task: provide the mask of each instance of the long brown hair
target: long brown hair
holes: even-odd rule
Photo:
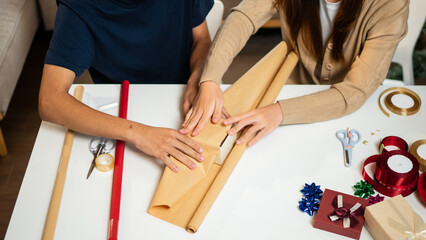
[[[318,60],[322,60],[324,56],[324,47],[322,37],[321,23],[319,14],[320,0],[277,0],[277,5],[282,8],[284,14],[289,27],[292,41],[296,42],[300,31],[302,39],[308,50]],[[331,55],[332,59],[336,61],[344,61],[343,48],[343,44],[359,15],[364,0],[343,0],[334,20],[331,36],[333,44]]]

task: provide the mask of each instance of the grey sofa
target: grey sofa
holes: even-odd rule
[[[21,73],[25,60],[39,24],[39,18],[36,0],[0,0],[0,121],[5,116],[13,93],[17,82]],[[7,151],[2,133],[0,127],[0,156],[6,155]]]

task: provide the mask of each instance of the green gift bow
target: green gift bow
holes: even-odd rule
[[[354,194],[356,196],[358,196],[365,199],[369,197],[370,195],[374,194],[374,191],[371,184],[369,184],[365,181],[362,181],[362,180],[355,185],[354,186],[355,190],[356,190]]]

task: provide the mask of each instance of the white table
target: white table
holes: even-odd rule
[[[247,150],[196,234],[190,234],[180,228],[149,215],[147,210],[165,166],[158,160],[148,156],[127,143],[125,154],[119,235],[119,239],[231,239],[342,239],[342,236],[312,228],[313,218],[298,210],[298,202],[303,195],[300,191],[304,184],[314,182],[324,187],[349,194],[354,194],[352,186],[361,179],[362,164],[367,157],[376,153],[380,141],[384,136],[393,135],[402,137],[410,144],[417,140],[426,138],[426,111],[424,104],[418,113],[408,118],[392,114],[389,119],[380,111],[377,103],[378,95],[385,89],[382,85],[360,110],[350,115],[334,120],[318,123],[280,127]],[[55,235],[55,239],[106,239],[112,179],[112,172],[102,174],[95,169],[89,180],[85,179],[92,157],[87,147],[92,136],[76,134],[70,161]],[[56,175],[66,129],[50,123],[42,122],[6,235],[6,239],[40,239]],[[129,102],[128,119],[155,126],[163,126],[177,129],[181,123],[180,100],[184,87],[180,85],[131,85]],[[83,102],[95,108],[118,101],[120,85],[86,85]],[[359,143],[354,149],[352,168],[344,167],[342,146],[335,136],[336,131],[348,127],[358,129],[368,144]],[[285,87],[278,98],[289,98],[325,89],[329,86],[290,85]],[[416,192],[406,198],[415,210],[426,220],[426,209]],[[409,87],[414,90],[426,101],[426,86]],[[360,239],[372,239],[365,227]],[[117,114],[117,107],[106,111],[111,114]]]

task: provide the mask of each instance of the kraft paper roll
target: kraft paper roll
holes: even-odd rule
[[[232,173],[246,149],[248,145],[244,144],[242,145],[235,145],[229,154],[213,184],[201,203],[199,209],[194,215],[189,224],[187,230],[195,233],[198,229],[216,199]],[[258,108],[274,103],[284,85],[288,79],[298,60],[297,55],[292,51],[287,57],[284,63],[259,104]]]
[[[213,163],[219,153],[219,146],[230,126],[225,126],[221,122],[217,124],[209,123],[195,139],[202,145],[205,150],[204,155],[206,160],[202,164],[195,161],[198,167],[194,170],[189,170],[182,164],[174,159],[171,159],[181,168],[178,174],[166,168],[161,179],[148,212],[152,215],[181,227],[192,233],[196,232],[207,214],[212,205],[246,149],[246,145],[235,145],[222,165],[222,166]],[[274,102],[283,85],[297,62],[297,56],[292,52],[286,59],[287,47],[283,41],[263,58],[224,93],[225,107],[231,115],[237,115]]]
[[[103,153],[105,154],[100,154],[95,160],[97,170],[98,170],[102,172],[106,172],[111,171],[114,167],[114,157],[110,154],[109,154]]]
[[[52,193],[44,228],[42,238],[44,240],[49,240],[54,239],[55,230],[61,202],[66,176],[69,160],[71,153],[75,132],[69,129],[68,129],[66,134],[62,151],[59,165],[54,187]],[[81,102],[83,96],[84,86],[76,86],[74,97]]]
[[[410,147],[410,148],[409,152],[418,160],[419,164],[420,171],[425,172],[426,170],[426,159],[420,157],[417,151],[420,146],[426,144],[426,139],[422,139],[413,143]]]

